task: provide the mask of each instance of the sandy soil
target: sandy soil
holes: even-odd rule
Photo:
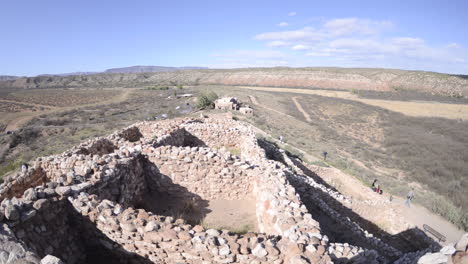
[[[246,199],[242,200],[213,200],[209,201],[208,209],[210,212],[205,217],[202,224],[206,227],[222,229],[225,229],[236,232],[243,231],[251,231],[258,232],[255,203],[255,199]]]

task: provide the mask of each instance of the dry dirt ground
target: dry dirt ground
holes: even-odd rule
[[[240,232],[240,233],[249,231],[256,232],[258,231],[256,215],[255,200],[253,199],[246,199],[242,200],[210,200],[207,209],[210,211],[203,220],[203,225],[208,228],[225,229],[235,232]]]
[[[459,119],[468,120],[468,105],[464,104],[453,104],[432,102],[396,101],[360,98],[356,95],[350,92],[344,91],[317,90],[285,88],[263,87],[254,87],[242,86],[239,88],[262,91],[279,92],[285,92],[301,94],[319,95],[323,96],[339,98],[357,101],[367,104],[384,108],[393,111],[402,113],[406,115],[418,117],[440,117],[452,119]]]
[[[36,107],[37,111],[29,111],[26,109],[13,113],[6,113],[0,120],[1,121],[7,124],[5,131],[11,131],[18,130],[32,119],[41,115],[45,115],[61,111],[67,111],[78,107],[82,107],[105,104],[122,102],[128,99],[129,96],[133,90],[129,89],[122,90],[118,89],[114,89],[109,96],[102,97],[101,100],[96,100],[97,97],[92,100],[88,96],[84,101],[76,97],[76,101],[67,101],[68,104],[57,103],[53,103],[54,100],[59,100],[64,99],[67,95],[62,95],[57,98],[48,98],[46,102],[50,102],[47,104],[32,103],[40,100],[40,98],[35,98],[31,95],[28,97],[19,97],[14,100],[6,100],[4,99],[0,100],[0,104],[13,103],[11,102],[18,103]],[[54,94],[60,95],[60,91],[56,90]],[[92,95],[94,90],[89,90],[90,94]],[[28,99],[33,101],[28,103]]]

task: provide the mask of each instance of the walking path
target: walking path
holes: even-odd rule
[[[305,119],[309,122],[313,121],[312,120],[309,114],[303,109],[301,105],[298,101],[297,98],[299,97],[295,96],[297,97],[292,97],[292,99],[298,110],[304,115]]]

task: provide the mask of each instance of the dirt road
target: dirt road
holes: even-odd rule
[[[298,110],[304,115],[305,119],[309,122],[313,121],[312,120],[309,114],[303,109],[301,105],[298,101],[297,98],[299,97],[295,96],[297,97],[292,97],[292,99]]]

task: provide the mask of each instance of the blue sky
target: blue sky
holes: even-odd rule
[[[396,68],[468,74],[468,1],[433,1],[429,0],[395,1],[316,1],[312,0],[300,1],[222,1],[218,0],[202,1],[114,1],[14,0],[0,0],[0,75],[34,75],[46,73],[61,73],[81,71],[101,71],[108,68],[138,65],[182,66],[202,66],[220,68],[287,66],[294,67],[314,66],[375,67]]]

